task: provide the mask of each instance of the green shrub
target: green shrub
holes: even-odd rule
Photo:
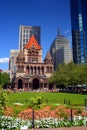
[[[7,92],[5,90],[1,89],[0,94],[0,115],[3,115],[4,111],[4,109],[7,105],[8,99]]]
[[[34,109],[40,109],[42,104],[43,104],[44,100],[43,96],[41,94],[39,95],[35,98],[31,98],[30,101],[30,107]]]

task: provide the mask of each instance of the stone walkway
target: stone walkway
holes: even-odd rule
[[[36,129],[32,129],[35,130],[87,130],[87,126],[82,126],[84,127],[75,127],[63,128],[46,128]]]

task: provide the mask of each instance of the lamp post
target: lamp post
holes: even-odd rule
[[[32,128],[34,128],[34,108],[32,111]]]
[[[71,107],[70,111],[71,123],[73,120],[72,109]]]

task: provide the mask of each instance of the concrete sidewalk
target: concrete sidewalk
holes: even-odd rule
[[[65,128],[67,127],[55,128],[44,128],[32,129],[35,130],[87,130],[87,126],[82,126],[84,127],[73,127]]]

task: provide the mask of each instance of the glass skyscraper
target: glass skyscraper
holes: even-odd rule
[[[80,64],[83,63],[87,63],[87,0],[70,0],[71,17],[71,22],[72,38],[73,53],[73,57],[74,63]]]

